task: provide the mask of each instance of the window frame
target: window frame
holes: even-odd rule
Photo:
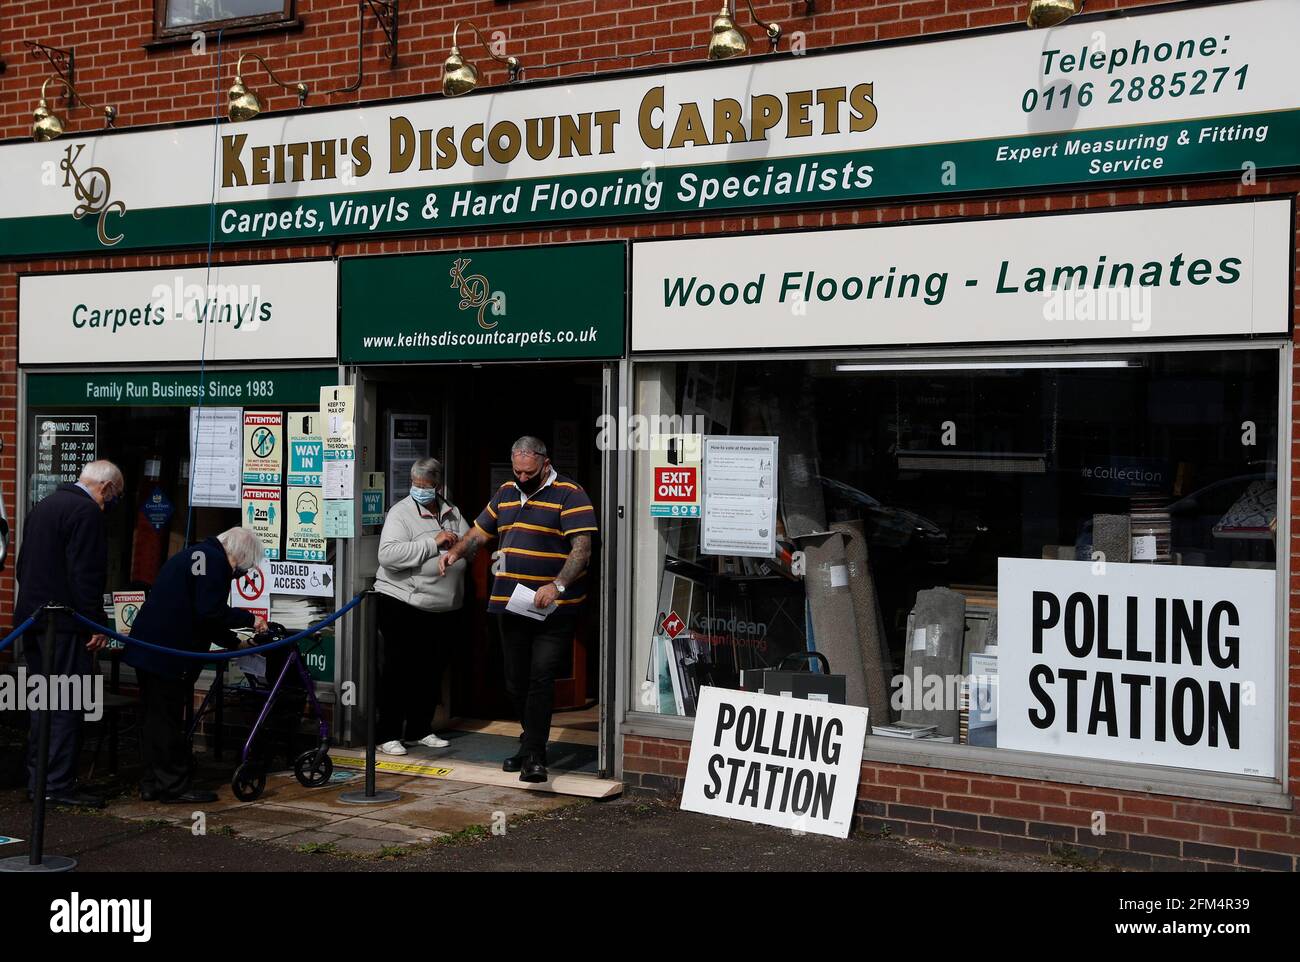
[[[153,44],[165,44],[189,41],[195,32],[210,32],[220,29],[226,37],[251,33],[300,28],[302,23],[296,16],[296,0],[279,0],[280,8],[279,12],[216,20],[173,27],[166,26],[168,6],[172,0],[153,0]]]
[[[1289,765],[1288,682],[1291,659],[1291,634],[1289,622],[1291,550],[1279,548],[1276,559],[1275,663],[1275,776],[1269,778],[999,748],[942,743],[928,744],[867,737],[862,761],[874,764],[908,766],[1147,793],[1281,809],[1292,807]],[[695,361],[728,362],[833,360],[842,361],[894,361],[975,360],[994,357],[1115,356],[1138,353],[1269,349],[1278,352],[1278,505],[1290,505],[1292,490],[1289,465],[1294,423],[1291,408],[1294,350],[1290,337],[1211,339],[1150,339],[1077,345],[1029,343],[977,346],[857,350],[727,351],[633,354],[625,362],[624,393],[619,402],[632,414],[639,414],[637,366]],[[619,645],[619,735],[692,740],[695,718],[638,711],[633,694],[635,603],[631,595],[642,588],[629,576],[620,586]],[[623,568],[630,571],[635,554],[641,493],[635,469],[635,452],[621,451],[623,503],[630,505],[628,530],[624,533]],[[1277,546],[1291,545],[1290,511],[1278,511]],[[622,771],[622,736],[618,741],[618,771]]]

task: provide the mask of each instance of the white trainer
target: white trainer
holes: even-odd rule
[[[434,733],[432,733],[418,740],[418,744],[425,747],[437,749],[448,747],[450,742],[440,737]]]
[[[384,754],[393,755],[403,755],[407,754],[407,750],[399,740],[392,740],[377,746],[377,751]]]

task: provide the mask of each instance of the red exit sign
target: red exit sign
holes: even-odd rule
[[[697,469],[693,467],[655,467],[655,489],[654,500],[662,502],[694,502],[697,498]]]

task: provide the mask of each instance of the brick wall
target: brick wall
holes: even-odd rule
[[[863,762],[855,812],[856,831],[923,838],[948,844],[1046,856],[1072,854],[1109,866],[1126,869],[1203,871],[1252,870],[1297,871],[1300,867],[1300,810],[1287,811],[1182,799],[1174,797],[935,769]],[[624,738],[624,779],[630,792],[674,798],[680,795],[690,749],[689,742],[640,736]]]

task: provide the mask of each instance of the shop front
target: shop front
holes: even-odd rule
[[[443,463],[446,495],[472,524],[499,486],[511,480],[510,454],[513,441],[528,434],[544,441],[555,469],[584,488],[596,508],[599,527],[568,669],[557,682],[552,770],[613,774],[613,574],[617,553],[613,490],[617,468],[614,450],[597,445],[593,427],[607,417],[618,390],[618,364],[625,351],[627,245],[616,242],[348,258],[341,260],[341,357],[356,388],[360,445],[385,511],[408,494],[410,464],[430,454]],[[469,573],[460,631],[449,644],[449,662],[436,726],[498,739],[508,750],[513,716],[503,685],[501,645],[487,607],[494,570],[511,570],[513,557],[494,542],[476,558]],[[382,512],[376,511],[364,521],[349,564],[358,591],[376,573]]]
[[[22,275],[19,281],[19,445],[18,526],[29,509],[62,482],[75,481],[84,463],[99,457],[113,461],[124,472],[126,504],[107,513],[109,558],[105,620],[123,630],[166,559],[187,544],[244,523],[264,540],[268,561],[294,559],[294,546],[281,536],[281,519],[292,509],[284,493],[291,459],[284,453],[298,420],[316,415],[323,387],[337,384],[336,265],[332,260],[274,264]],[[260,599],[272,618],[291,625],[307,616],[303,606],[329,611],[341,602],[338,585],[328,581],[324,587]],[[332,636],[307,660],[326,700],[332,700],[336,680]],[[336,558],[322,535],[314,545],[318,561],[332,566]],[[131,668],[122,666],[122,678],[132,680]]]
[[[634,243],[629,403],[647,423],[681,424],[703,435],[699,513],[654,510],[663,493],[654,449],[633,456],[630,540],[625,778],[646,789],[679,790],[700,686],[753,689],[747,670],[774,666],[793,652],[822,652],[853,704],[870,708],[859,824],[931,837],[1016,835],[1026,845],[1090,840],[1087,826],[1109,817],[1111,837],[1150,796],[1120,796],[1120,790],[1287,810],[1287,542],[1290,433],[1293,198],[845,229]],[[775,454],[774,495],[734,489],[738,440]]]

